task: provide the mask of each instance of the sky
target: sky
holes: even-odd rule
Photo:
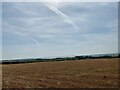
[[[2,5],[0,1],[0,60],[2,60]]]
[[[2,5],[2,59],[8,59],[29,58],[48,58],[66,56],[84,55],[95,54],[113,53],[117,53],[118,51],[118,3],[116,2],[62,2],[56,1],[58,2],[3,2]]]

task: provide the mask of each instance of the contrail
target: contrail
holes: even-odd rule
[[[78,30],[79,28],[70,18],[59,10],[58,11],[57,7],[47,4],[46,4],[49,9],[51,10],[64,20],[64,22],[65,22],[73,26],[75,30]]]
[[[39,41],[38,41],[32,37],[26,34],[21,33],[23,32],[14,31],[13,33],[15,33],[21,36],[25,36],[24,37],[29,39],[33,41],[33,43],[34,41],[36,45],[39,46],[40,46]]]
[[[31,40],[38,46],[40,46],[39,41],[38,41],[29,35],[28,35],[25,33],[18,31],[17,31],[13,29],[12,32],[10,31],[3,30],[6,32],[8,32],[16,34],[24,37]],[[9,26],[9,24],[5,23],[5,24]],[[13,28],[13,26],[10,27]]]
[[[37,46],[40,46],[39,41],[35,39],[32,37],[27,36],[28,39],[30,39],[35,42]]]
[[[24,34],[21,32],[16,31],[12,32],[15,33],[21,36],[25,36],[24,37],[29,39],[33,41],[34,42],[36,42],[34,43],[38,46],[40,46],[39,41],[38,41],[32,37],[24,33]]]
[[[35,39],[27,33],[18,31],[16,30],[14,30],[14,26],[12,25],[10,25],[6,22],[3,23],[5,24],[9,27],[13,28],[12,31],[8,31],[4,30],[7,32],[15,33],[16,34],[24,37],[32,41],[38,46],[40,46],[39,41]]]

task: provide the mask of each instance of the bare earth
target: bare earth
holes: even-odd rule
[[[3,88],[105,88],[103,87],[110,88],[117,88],[118,86],[118,59],[89,59],[91,60],[67,61],[49,62],[41,62],[22,64],[18,64],[2,65],[2,70],[3,70],[2,74],[3,74],[2,82]]]

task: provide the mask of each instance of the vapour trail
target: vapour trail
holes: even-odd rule
[[[19,36],[24,36],[24,37],[29,39],[33,41],[33,43],[34,41],[36,45],[39,46],[40,46],[39,41],[38,41],[32,37],[26,34],[24,34],[20,32],[16,32],[18,31],[14,32],[15,33],[21,35]]]
[[[39,41],[35,39],[32,37],[27,36],[28,39],[30,39],[35,42],[37,46],[40,46]]]
[[[4,22],[7,26],[12,28],[12,31],[7,31],[10,32],[17,34],[17,35],[25,37],[25,38],[30,40],[34,42],[36,45],[36,46],[40,46],[39,41],[33,38],[30,34],[16,30],[14,30],[15,26],[11,25],[10,25],[6,22],[4,20]],[[24,5],[19,3],[18,5],[18,2],[16,6],[15,4],[15,8],[16,8],[22,12],[23,12],[27,14],[37,15],[35,14],[34,14],[30,12],[29,13],[26,9],[25,11],[22,9],[20,8],[24,6],[21,5]]]
[[[12,28],[12,31],[6,30],[3,31],[8,32],[16,34],[20,36],[22,36],[26,38],[31,40],[32,41],[38,46],[40,46],[39,41],[33,38],[32,36],[28,35],[28,33],[26,33],[14,30],[14,26],[10,25],[6,22],[3,23],[7,25],[7,26]]]
[[[40,46],[39,41],[38,41],[32,37],[24,33],[24,35],[22,32],[14,31],[13,33],[17,34],[21,36],[23,36],[28,39],[33,40],[31,41],[36,42],[34,43],[38,46]]]
[[[57,7],[49,5],[50,4],[46,4],[49,9],[51,10],[64,20],[64,22],[65,22],[73,26],[76,31],[80,28],[66,15],[59,10],[58,11]]]

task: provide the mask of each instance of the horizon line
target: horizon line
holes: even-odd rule
[[[57,56],[45,57],[32,57],[20,58],[16,58],[8,59],[4,59],[0,60],[0,61],[7,60],[17,60],[22,59],[20,60],[25,59],[39,59],[37,58],[42,59],[49,59],[58,58],[69,57],[82,56],[89,56],[100,55],[104,55],[108,54],[109,55],[114,54],[118,54],[116,55],[120,54],[119,52],[117,53],[102,53],[90,54],[83,54],[77,55],[79,54],[75,55],[63,56]]]

